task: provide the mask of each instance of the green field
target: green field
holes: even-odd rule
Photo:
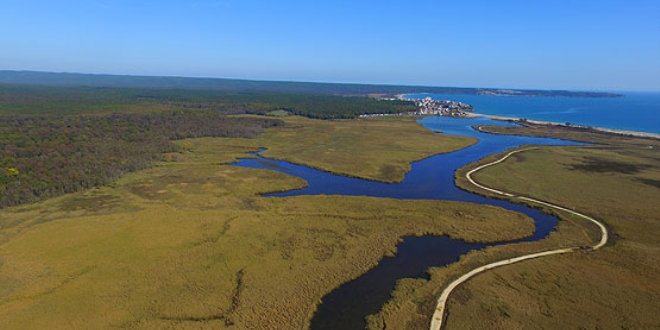
[[[602,144],[583,147],[542,147],[516,154],[504,162],[476,173],[473,177],[479,182],[494,188],[547,201],[573,209],[599,219],[609,227],[611,239],[607,246],[595,252],[582,252],[531,260],[493,270],[475,277],[454,291],[449,300],[446,329],[659,329],[657,310],[660,299],[660,207],[658,203],[660,196],[660,141],[589,132],[582,134],[553,127],[548,130],[514,129],[517,134],[566,136]],[[444,285],[467,271],[486,263],[527,253],[554,249],[560,247],[590,245],[599,239],[598,229],[582,219],[559,213],[562,221],[548,238],[538,242],[497,247],[465,255],[460,263],[432,270],[432,281],[406,280],[400,282],[393,299],[380,314],[371,317],[371,329],[379,329],[386,323],[389,329],[425,329],[436,298]],[[463,175],[477,163],[457,171],[457,183],[466,189],[481,193],[463,179]],[[493,155],[478,163],[487,163],[503,155]]]
[[[0,210],[0,329],[78,329],[101,328],[152,329],[172,328],[217,329],[305,329],[318,301],[335,287],[363,273],[385,256],[393,254],[401,236],[430,234],[483,242],[524,237],[533,233],[533,223],[529,218],[493,207],[454,202],[430,201],[408,201],[363,197],[313,196],[282,198],[259,198],[258,193],[303,187],[304,181],[276,172],[235,167],[224,165],[260,147],[267,147],[266,156],[282,158],[334,172],[378,180],[399,181],[412,160],[470,145],[473,140],[433,134],[411,120],[317,121],[298,117],[284,117],[285,126],[271,128],[255,139],[210,138],[179,140],[180,151],[163,155],[165,160],[155,167],[126,175],[109,186],[91,189],[37,203]],[[349,160],[361,166],[348,167],[343,162]],[[359,152],[360,158],[349,158]]]

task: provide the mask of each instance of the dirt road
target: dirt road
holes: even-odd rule
[[[565,248],[542,252],[524,255],[519,257],[497,261],[474,269],[450,283],[442,292],[438,300],[435,312],[433,313],[430,330],[440,330],[443,324],[445,310],[447,301],[451,293],[457,286],[478,274],[497,267],[508,265],[530,259],[544,257],[557,254],[568,253],[585,249],[582,247],[575,247],[571,248]],[[491,188],[478,183],[472,179],[471,175],[478,171],[490,166],[503,162],[513,154],[534,149],[536,148],[529,148],[510,152],[506,155],[498,160],[480,166],[470,171],[466,175],[466,179],[474,185],[480,188],[493,193],[513,198],[535,203],[566,212],[573,215],[583,218],[597,225],[601,230],[601,240],[590,249],[597,250],[606,244],[608,239],[608,232],[605,226],[598,221],[588,216],[572,210],[550,203],[523,196],[518,196],[502,191]]]

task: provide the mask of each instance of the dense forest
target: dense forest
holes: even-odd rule
[[[416,109],[412,102],[402,101],[382,101],[367,97],[353,97],[305,94],[247,93],[232,93],[204,90],[81,87],[44,86],[0,84],[0,114],[68,114],[130,112],[152,112],[159,109],[170,108],[202,109],[218,111],[227,114],[266,114],[274,110],[285,110],[293,114],[322,119],[343,119],[354,118],[362,114],[411,112]]]
[[[6,115],[0,117],[0,208],[36,201],[109,183],[117,179],[125,173],[147,168],[161,159],[163,153],[177,151],[177,146],[170,141],[178,139],[204,137],[254,137],[265,128],[284,124],[281,120],[269,118],[227,117],[218,112],[199,110],[182,111],[153,114],[133,114],[119,113],[107,115],[48,115],[34,116]]]
[[[619,97],[623,95],[611,93],[555,90],[531,90],[487,88],[445,87],[360,84],[350,83],[326,83],[263,81],[231,79],[171,77],[104,75],[92,74],[58,73],[27,71],[6,71],[0,70],[0,83],[23,84],[27,85],[72,86],[123,88],[174,89],[221,91],[227,93],[297,94],[330,95],[353,96],[357,95],[380,94],[430,93],[441,94],[467,94],[543,96],[586,97]]]

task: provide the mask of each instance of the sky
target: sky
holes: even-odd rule
[[[660,0],[554,0],[550,1],[508,0],[428,0],[179,0],[0,0],[0,70],[30,70],[60,72],[231,78],[264,80],[340,82],[440,86],[617,91],[643,90],[660,92]]]

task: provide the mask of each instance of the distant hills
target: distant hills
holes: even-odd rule
[[[40,85],[51,86],[126,88],[172,89],[209,90],[233,93],[280,93],[299,94],[340,95],[347,96],[376,94],[393,95],[407,93],[464,94],[469,95],[524,96],[598,97],[622,97],[623,95],[611,93],[552,90],[530,90],[478,88],[382,85],[335,83],[289,82],[244,80],[236,79],[175,77],[141,76],[90,74],[0,70],[0,84]]]

